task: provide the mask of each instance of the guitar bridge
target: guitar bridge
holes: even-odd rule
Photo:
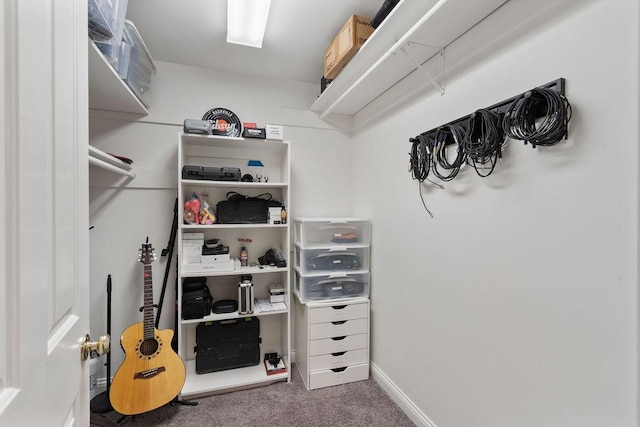
[[[156,368],[155,368],[140,372],[134,374],[134,379],[146,379],[151,378],[166,370],[164,366]]]

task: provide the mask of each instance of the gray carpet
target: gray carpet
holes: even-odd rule
[[[168,405],[147,413],[124,419],[120,425],[144,427],[149,426],[191,426],[254,427],[297,426],[303,427],[316,426],[379,426],[390,427],[415,426],[412,422],[391,400],[377,383],[371,379],[342,385],[307,391],[298,372],[294,366],[291,383],[280,382],[267,386],[197,399],[198,406],[186,406],[178,404]],[[114,412],[104,414],[110,420],[117,421],[122,417]]]

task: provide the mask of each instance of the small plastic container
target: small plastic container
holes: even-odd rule
[[[108,44],[117,45],[121,43],[123,35],[124,25],[128,3],[128,0],[88,0],[88,31],[89,35],[94,41]]]
[[[140,100],[145,103],[144,98],[146,94],[150,89],[152,76],[156,73],[156,69],[150,53],[135,26],[130,20],[125,20],[124,36],[124,41],[131,46],[127,75],[124,80]]]
[[[102,53],[103,55],[122,79],[127,78],[130,56],[131,46],[123,40],[119,45],[96,42],[96,45]]]

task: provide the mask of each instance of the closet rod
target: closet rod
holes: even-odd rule
[[[93,157],[89,157],[89,163],[91,164],[110,171],[111,172],[126,176],[131,178],[135,178],[136,174],[132,172],[124,170],[118,167],[99,159]]]

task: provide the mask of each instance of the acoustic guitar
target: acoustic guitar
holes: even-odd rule
[[[151,264],[156,258],[152,246],[148,241],[142,244],[138,260],[144,264],[144,321],[127,327],[122,334],[120,342],[125,354],[125,359],[115,374],[110,390],[110,401],[113,408],[120,414],[133,415],[144,413],[160,407],[172,401],[180,392],[185,382],[186,372],[184,362],[173,350],[171,346],[173,331],[169,329],[159,330],[155,328]]]

